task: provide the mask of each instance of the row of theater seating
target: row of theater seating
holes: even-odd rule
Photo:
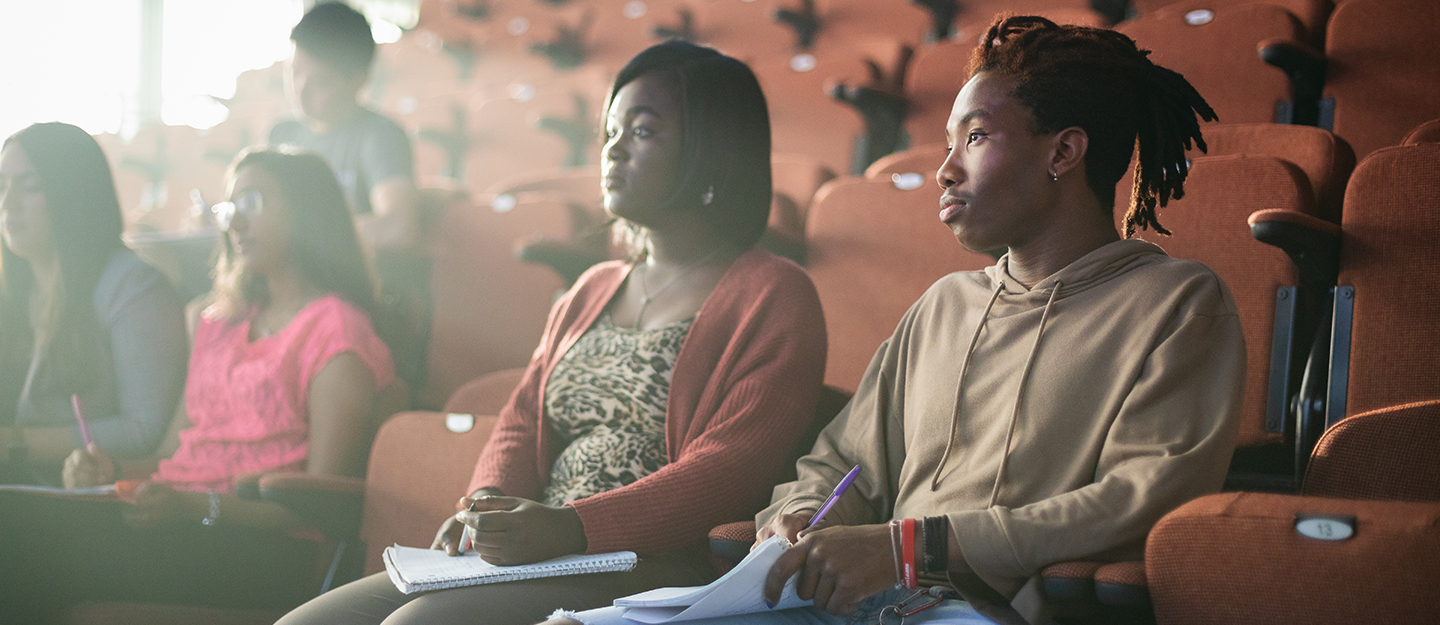
[[[423,180],[478,191],[514,174],[594,161],[597,120],[610,76],[629,56],[663,35],[683,34],[736,55],[753,65],[770,99],[776,151],[816,159],[834,172],[858,173],[878,156],[897,149],[943,141],[943,126],[972,47],[994,14],[1003,10],[1037,13],[1065,23],[1109,27],[1117,13],[1095,11],[1090,0],[963,1],[944,24],[954,36],[938,40],[922,6],[946,4],[872,0],[662,0],[553,4],[537,0],[425,1],[419,27],[382,48],[369,92],[372,105],[397,119],[416,139],[417,168]],[[1440,114],[1440,62],[1423,37],[1440,23],[1440,8],[1427,0],[1142,0],[1116,29],[1137,39],[1161,63],[1184,73],[1214,105],[1223,123],[1300,122],[1335,130],[1362,157],[1377,147],[1398,143],[1404,130]],[[289,111],[282,88],[282,66],[242,74],[227,122],[201,135],[187,128],[151,128],[126,143],[110,137],[104,146],[116,158],[125,206],[143,228],[171,231],[184,224],[191,187],[217,197],[224,164],[242,146],[263,140],[268,127]],[[798,47],[795,33],[773,17],[777,11],[803,11],[808,5],[820,28],[808,47]],[[579,65],[561,67],[538,51],[557,45],[560,31],[581,29]],[[680,14],[689,14],[690,30],[672,28]]]
[[[1118,26],[1196,83],[1228,123],[1204,127],[1210,154],[1194,154],[1188,194],[1160,214],[1177,236],[1154,239],[1174,255],[1206,261],[1229,283],[1241,309],[1249,353],[1242,436],[1230,488],[1295,492],[1334,498],[1438,500],[1434,404],[1426,404],[1344,421],[1310,452],[1322,429],[1349,415],[1440,395],[1431,363],[1440,300],[1434,299],[1438,192],[1432,179],[1439,146],[1392,147],[1415,122],[1436,117],[1437,62],[1419,34],[1440,20],[1424,0],[1272,0],[1268,2],[1135,0],[1138,17]],[[591,168],[552,169],[573,156],[575,144],[514,121],[542,116],[579,122],[597,110],[611,67],[596,61],[560,72],[533,59],[518,65],[531,74],[477,88],[455,115],[453,78],[434,75],[411,88],[397,75],[384,102],[410,112],[407,125],[433,131],[419,149],[423,169],[465,167],[477,196],[444,196],[433,243],[435,312],[428,377],[419,403],[443,410],[398,414],[379,429],[367,481],[325,481],[294,475],[257,476],[244,491],[289,504],[340,544],[329,570],[339,578],[379,569],[378,548],[395,542],[425,544],[462,489],[491,424],[540,333],[551,298],[572,277],[523,263],[513,253],[541,237],[549,241],[583,239],[604,257],[608,242],[594,237],[599,175]],[[987,255],[967,252],[934,220],[943,123],[977,32],[999,5],[975,1],[954,20],[957,40],[923,45],[919,34],[878,27],[848,38],[822,31],[811,47],[817,71],[795,72],[793,44],[753,34],[781,2],[650,2],[652,16],[682,5],[694,7],[698,33],[737,33],[729,49],[746,52],[770,95],[777,140],[774,233],[797,247],[821,293],[831,334],[828,418],[910,302],[942,274],[992,264]],[[1416,554],[1433,557],[1435,545],[1416,532],[1437,527],[1436,507],[1229,494],[1196,502],[1161,521],[1146,563],[1066,563],[1047,572],[1047,589],[1071,599],[1076,615],[1103,619],[1158,616],[1162,622],[1270,622],[1291,620],[1297,605],[1348,617],[1366,617],[1359,609],[1385,602],[1402,613],[1436,606],[1426,593],[1407,586]],[[860,176],[833,177],[856,168],[852,140],[866,132],[862,119],[830,100],[820,89],[838,82],[903,94],[910,149],[876,161]],[[1307,542],[1292,531],[1295,513],[1352,514],[1363,538],[1333,545]],[[1109,23],[1088,4],[1053,1],[1006,5],[1073,23]],[[475,67],[502,66],[523,54],[497,50],[493,30]],[[1334,573],[1355,559],[1393,558],[1404,566],[1362,568],[1364,580]],[[1305,121],[1299,112],[1314,104],[1316,125],[1329,120],[1335,133],[1302,126],[1238,122]],[[496,0],[497,17],[513,8],[540,23],[555,11]],[[744,11],[743,27],[706,26],[708,15]],[[816,12],[832,16],[855,0],[817,1]],[[1324,61],[1328,70],[1320,82],[1295,53]],[[1358,454],[1337,440],[1347,428],[1362,432]],[[1291,76],[1257,62],[1265,46]],[[546,145],[544,161],[504,158]],[[156,623],[167,610],[127,606]],[[1434,124],[1404,142],[1436,141]],[[1364,434],[1363,423],[1381,423],[1384,435]],[[93,606],[76,611],[78,622],[97,615]],[[366,562],[357,557],[357,539],[368,545]],[[1409,549],[1384,540],[1404,535]],[[263,623],[274,615],[240,614]]]

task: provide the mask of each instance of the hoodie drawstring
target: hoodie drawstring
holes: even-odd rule
[[[1008,464],[1008,457],[1012,444],[1013,436],[1016,429],[1025,387],[1037,353],[1040,342],[1048,317],[1062,284],[1057,280],[1042,314],[1032,347],[1025,364],[1018,388],[1000,463],[987,507],[994,507],[997,503],[999,497],[1000,489]]]
[[[971,338],[965,354],[959,378],[959,387],[957,391],[956,405],[953,411],[952,424],[948,441],[941,459],[932,477],[931,491],[936,491],[942,473],[948,461],[954,444],[959,422],[959,413],[963,400],[965,381],[967,375],[974,349],[978,343],[978,339],[985,326],[993,306],[1003,289],[1003,282],[998,282],[982,314],[982,318]]]
[[[1023,368],[1014,406],[1010,418],[1003,452],[988,506],[993,507],[997,503],[1018,421],[1023,395],[1051,309],[1062,286],[1061,282],[1057,280],[1045,305],[1033,343]],[[1004,287],[1002,283],[997,286],[985,308],[981,321],[972,337],[963,361],[949,438],[941,459],[932,477],[931,490],[936,492],[942,474],[954,447],[962,410],[966,376],[981,332],[985,326],[994,304]]]

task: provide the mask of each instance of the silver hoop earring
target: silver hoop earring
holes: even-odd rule
[[[700,197],[702,205],[708,206],[712,204],[714,197],[714,188],[712,184]]]

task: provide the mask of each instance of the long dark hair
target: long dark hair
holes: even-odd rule
[[[1107,210],[1115,204],[1115,188],[1134,154],[1136,165],[1130,206],[1125,217],[1124,236],[1130,238],[1137,228],[1151,228],[1161,234],[1169,234],[1156,218],[1156,205],[1163,207],[1170,198],[1181,199],[1188,167],[1184,153],[1194,142],[1203,152],[1205,145],[1196,116],[1211,121],[1218,119],[1212,108],[1179,73],[1153,64],[1132,39],[1116,31],[1075,26],[1062,26],[1037,16],[1001,16],[991,25],[970,61],[969,76],[981,71],[995,72],[1017,80],[1014,95],[1030,109],[1040,132],[1055,132],[1075,125],[1086,131],[1090,143],[1085,157],[1087,184]]]
[[[231,180],[241,169],[254,166],[262,169],[276,181],[288,207],[290,242],[288,257],[302,277],[321,290],[336,294],[374,318],[376,311],[376,283],[372,269],[360,245],[351,213],[333,172],[326,162],[316,154],[288,147],[245,149],[228,170]],[[220,240],[213,295],[216,308],[220,315],[233,322],[245,317],[254,308],[268,303],[270,295],[265,278],[247,267],[225,235]]]
[[[85,131],[73,125],[55,122],[31,125],[8,138],[3,146],[22,148],[36,172],[47,205],[46,213],[58,263],[57,284],[48,302],[42,302],[39,318],[31,319],[27,306],[37,283],[29,262],[19,257],[0,240],[0,379],[0,397],[13,409],[10,393],[17,392],[26,377],[23,370],[38,347],[40,362],[36,380],[49,393],[65,395],[79,392],[96,378],[98,367],[110,366],[100,347],[108,343],[94,311],[93,299],[96,286],[110,258],[125,246],[121,240],[123,220],[111,169],[98,143]]]
[[[713,188],[711,204],[702,208],[705,221],[726,239],[747,249],[760,239],[768,223],[772,190],[770,153],[771,139],[767,103],[756,77],[746,64],[710,48],[679,41],[670,41],[650,47],[631,59],[618,74],[608,95],[604,112],[606,116],[619,90],[643,75],[654,73],[673,78],[679,84],[684,112],[681,180],[666,205],[675,209],[698,205],[699,198]]]

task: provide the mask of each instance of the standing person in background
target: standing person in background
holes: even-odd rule
[[[289,63],[286,86],[299,119],[281,122],[271,129],[268,141],[270,145],[293,144],[319,154],[330,164],[355,216],[361,238],[375,250],[412,248],[417,240],[415,172],[410,138],[394,121],[360,104],[359,95],[369,77],[377,49],[367,20],[362,14],[341,2],[326,2],[312,8],[290,32],[295,49]]]
[[[185,381],[187,347],[181,303],[166,278],[139,258],[121,242],[122,216],[110,168],[97,141],[78,127],[60,123],[34,124],[7,139],[0,154],[0,329],[0,453],[10,452],[8,481],[59,482],[61,461],[84,442],[72,411],[71,395],[77,395],[89,417],[88,430],[96,449],[123,459],[148,454],[163,440]]]
[[[267,140],[270,145],[293,144],[321,155],[331,166],[349,204],[362,241],[373,253],[381,289],[377,325],[390,343],[398,375],[418,389],[423,381],[430,314],[430,258],[424,253],[412,149],[409,137],[394,121],[359,103],[360,91],[367,83],[377,50],[367,18],[343,2],[317,3],[290,32],[294,47],[285,84],[298,118],[274,125]]]

